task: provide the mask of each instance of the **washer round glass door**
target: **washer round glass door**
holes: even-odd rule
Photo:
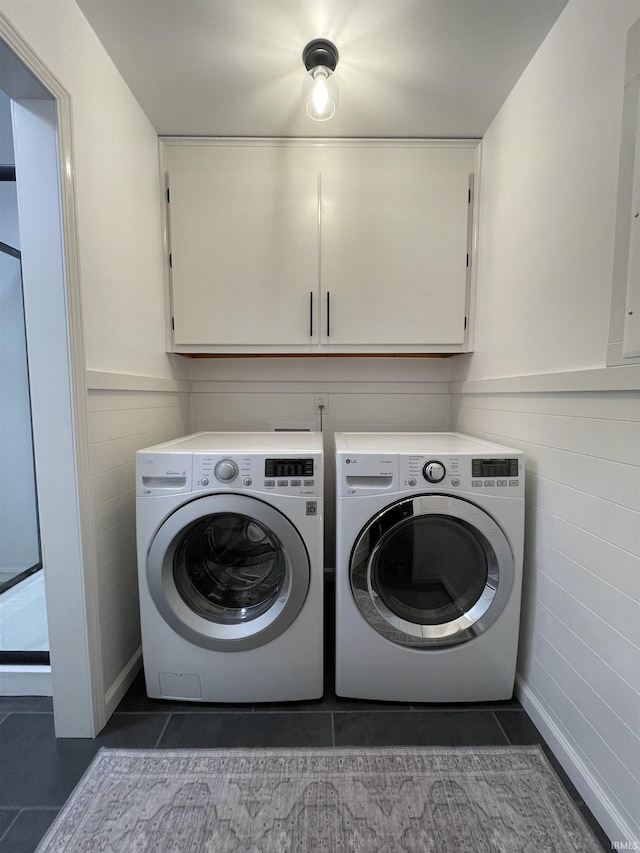
[[[224,494],[199,498],[179,508],[163,522],[153,539],[147,558],[147,581],[153,601],[167,623],[179,634],[190,642],[206,648],[229,651],[254,648],[272,640],[288,628],[302,609],[309,588],[310,566],[308,554],[301,537],[288,519],[272,506],[249,496]]]
[[[496,620],[506,605],[513,587],[514,565],[512,553],[506,537],[492,517],[470,501],[447,495],[429,495],[405,499],[389,506],[369,521],[360,533],[353,548],[350,570],[351,587],[356,602],[365,619],[382,635],[398,644],[417,647],[432,647],[452,645],[468,641],[484,631]]]

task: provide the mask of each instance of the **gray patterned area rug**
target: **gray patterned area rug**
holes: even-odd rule
[[[211,853],[402,853],[595,853],[602,849],[538,746],[475,748],[355,748],[266,750],[101,750],[38,848],[38,853],[69,851]]]

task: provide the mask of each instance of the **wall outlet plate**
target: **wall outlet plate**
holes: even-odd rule
[[[314,395],[314,409],[317,413],[321,410],[325,413],[328,409],[328,403],[329,401],[328,394],[324,393],[319,393]]]

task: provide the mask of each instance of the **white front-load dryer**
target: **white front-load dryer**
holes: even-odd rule
[[[138,567],[143,661],[147,693],[153,698],[242,703],[285,701],[319,698],[323,691],[323,453],[320,433],[226,433],[204,432],[138,451],[136,458]]]
[[[519,631],[524,531],[524,460],[522,452],[456,433],[336,433],[336,693],[341,696],[378,700],[414,702],[476,702],[511,698],[513,692]]]

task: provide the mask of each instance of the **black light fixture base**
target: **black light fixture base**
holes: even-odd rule
[[[309,71],[318,66],[323,66],[327,68],[332,72],[335,71],[339,57],[338,51],[335,45],[331,42],[325,39],[314,39],[306,45],[303,50],[302,57],[305,68]]]

